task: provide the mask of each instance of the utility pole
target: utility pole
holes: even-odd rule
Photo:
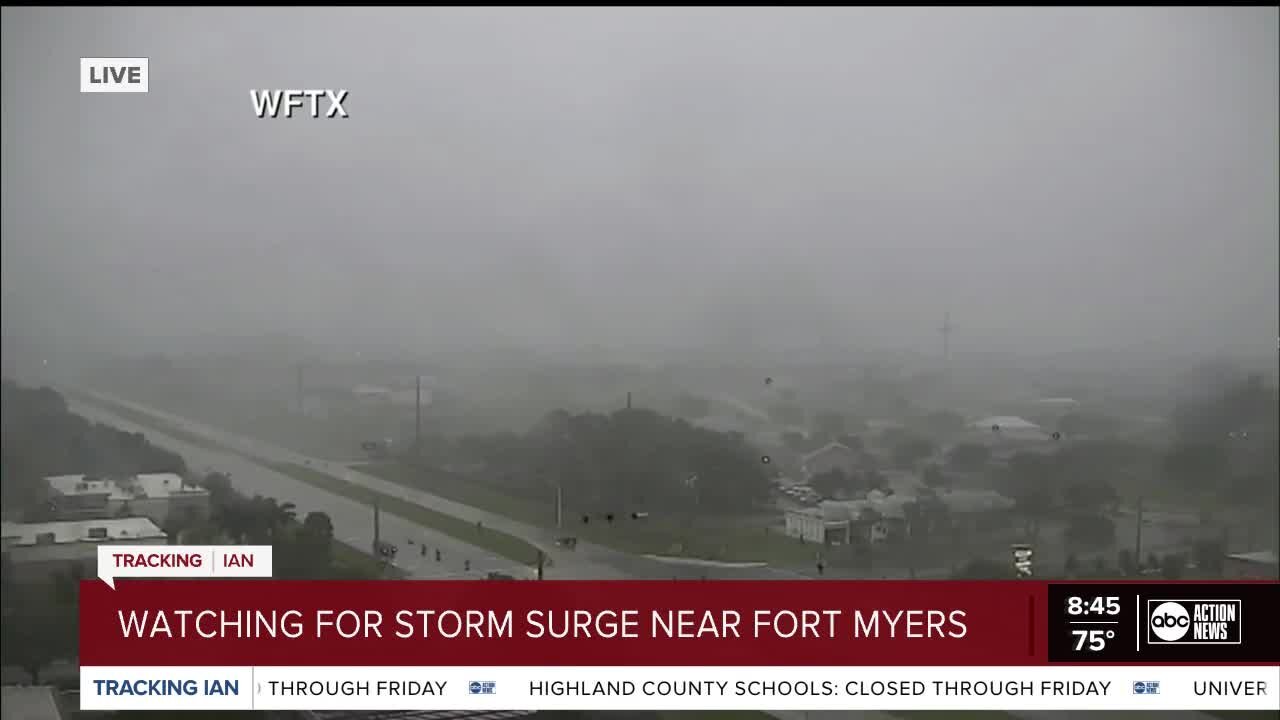
[[[419,373],[416,377],[415,394],[415,439],[414,450],[415,456],[421,457],[421,445],[422,441],[421,434],[422,417],[421,404],[422,377]]]
[[[626,409],[632,409],[632,393],[627,391],[626,400]]]
[[[380,510],[376,499],[373,505],[373,517],[374,547],[376,553],[380,550]]]
[[[556,525],[557,529],[561,529],[563,526],[563,496],[562,483],[557,480],[556,489],[556,505],[555,510],[556,518]]]
[[[1143,512],[1143,498],[1138,498],[1136,508],[1136,527],[1135,550],[1135,565],[1140,568],[1142,565],[1143,559],[1141,551],[1142,547]]]
[[[537,580],[544,580],[544,571],[545,555],[542,550],[538,550],[537,561]]]
[[[954,328],[950,320],[950,314],[948,311],[944,316],[944,324],[938,329],[942,336],[943,352],[943,358],[945,362],[949,363],[950,338]]]
[[[300,416],[304,414],[304,389],[303,366],[300,362],[296,368],[296,395],[297,411]]]

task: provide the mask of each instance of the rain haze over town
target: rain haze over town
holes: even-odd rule
[[[1278,578],[1280,262],[1280,36],[1277,8],[440,9],[436,8],[4,8],[2,209],[4,704],[77,687],[76,580],[92,576],[97,542],[274,545],[277,578],[722,579]],[[147,93],[82,93],[75,77],[80,57],[150,58]],[[308,102],[264,118],[258,93],[321,88],[317,114]],[[51,562],[48,542],[72,549]],[[325,115],[340,90],[342,113]]]

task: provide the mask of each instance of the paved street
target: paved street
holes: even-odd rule
[[[543,549],[552,562],[545,575],[550,579],[696,578],[721,579],[772,579],[797,577],[796,572],[766,567],[734,567],[670,562],[628,554],[587,542],[579,542],[575,551],[564,550],[554,545],[557,533],[353,470],[338,463],[315,458],[120,398],[98,393],[99,397],[161,418],[188,433],[209,439],[217,444],[273,462],[303,464],[366,488],[520,537]],[[142,432],[155,443],[181,453],[194,470],[213,469],[232,473],[232,483],[242,492],[268,495],[296,503],[301,513],[320,509],[331,514],[339,538],[359,547],[369,547],[372,537],[372,511],[367,507],[270,470],[238,454],[197,447],[147,427],[137,425],[106,410],[68,398],[75,413],[134,432]],[[419,526],[405,519],[382,512],[382,538],[402,546],[396,562],[417,577],[435,577],[462,574],[462,559],[471,558],[473,575],[493,570],[510,570],[511,562]],[[409,540],[427,543],[430,548],[444,547],[444,562],[436,565],[432,551],[424,559],[415,548],[405,547]]]
[[[152,442],[181,454],[192,469],[200,472],[211,470],[229,473],[233,485],[238,491],[250,495],[259,494],[294,503],[301,518],[311,511],[325,511],[333,521],[335,538],[361,549],[370,549],[373,537],[373,520],[371,508],[311,486],[261,466],[235,454],[211,451],[162,434],[91,406],[72,401],[73,411],[94,421],[106,423],[130,432],[143,432]],[[490,570],[511,571],[511,562],[449,537],[423,528],[403,518],[384,512],[380,516],[382,538],[401,547],[396,563],[417,579],[463,573],[464,560],[471,560],[471,576],[481,576]],[[414,547],[407,546],[407,540],[426,544],[432,551],[423,558]],[[435,563],[434,548],[442,549],[442,562]]]

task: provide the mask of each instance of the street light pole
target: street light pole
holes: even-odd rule
[[[1143,498],[1139,497],[1137,501],[1136,508],[1135,557],[1135,564],[1141,568],[1143,559],[1141,554],[1142,550],[1142,532],[1144,520],[1144,515]]]
[[[562,529],[563,525],[563,495],[562,484],[557,480],[556,487],[556,506],[555,510],[556,514],[556,525],[557,529]]]

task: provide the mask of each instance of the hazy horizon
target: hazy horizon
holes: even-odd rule
[[[944,312],[953,317],[955,352],[1225,354],[1273,358],[1280,313],[1280,77],[1277,8],[809,9],[324,9],[6,8],[3,12],[3,318],[5,336],[116,349],[179,350],[218,338],[283,334],[323,345],[421,353],[498,345],[554,352],[590,347],[770,356],[790,349],[936,352]],[[348,120],[260,120],[251,113],[249,89],[311,87],[349,89]],[[146,95],[81,95],[75,79],[80,56],[148,56],[152,81]]]

